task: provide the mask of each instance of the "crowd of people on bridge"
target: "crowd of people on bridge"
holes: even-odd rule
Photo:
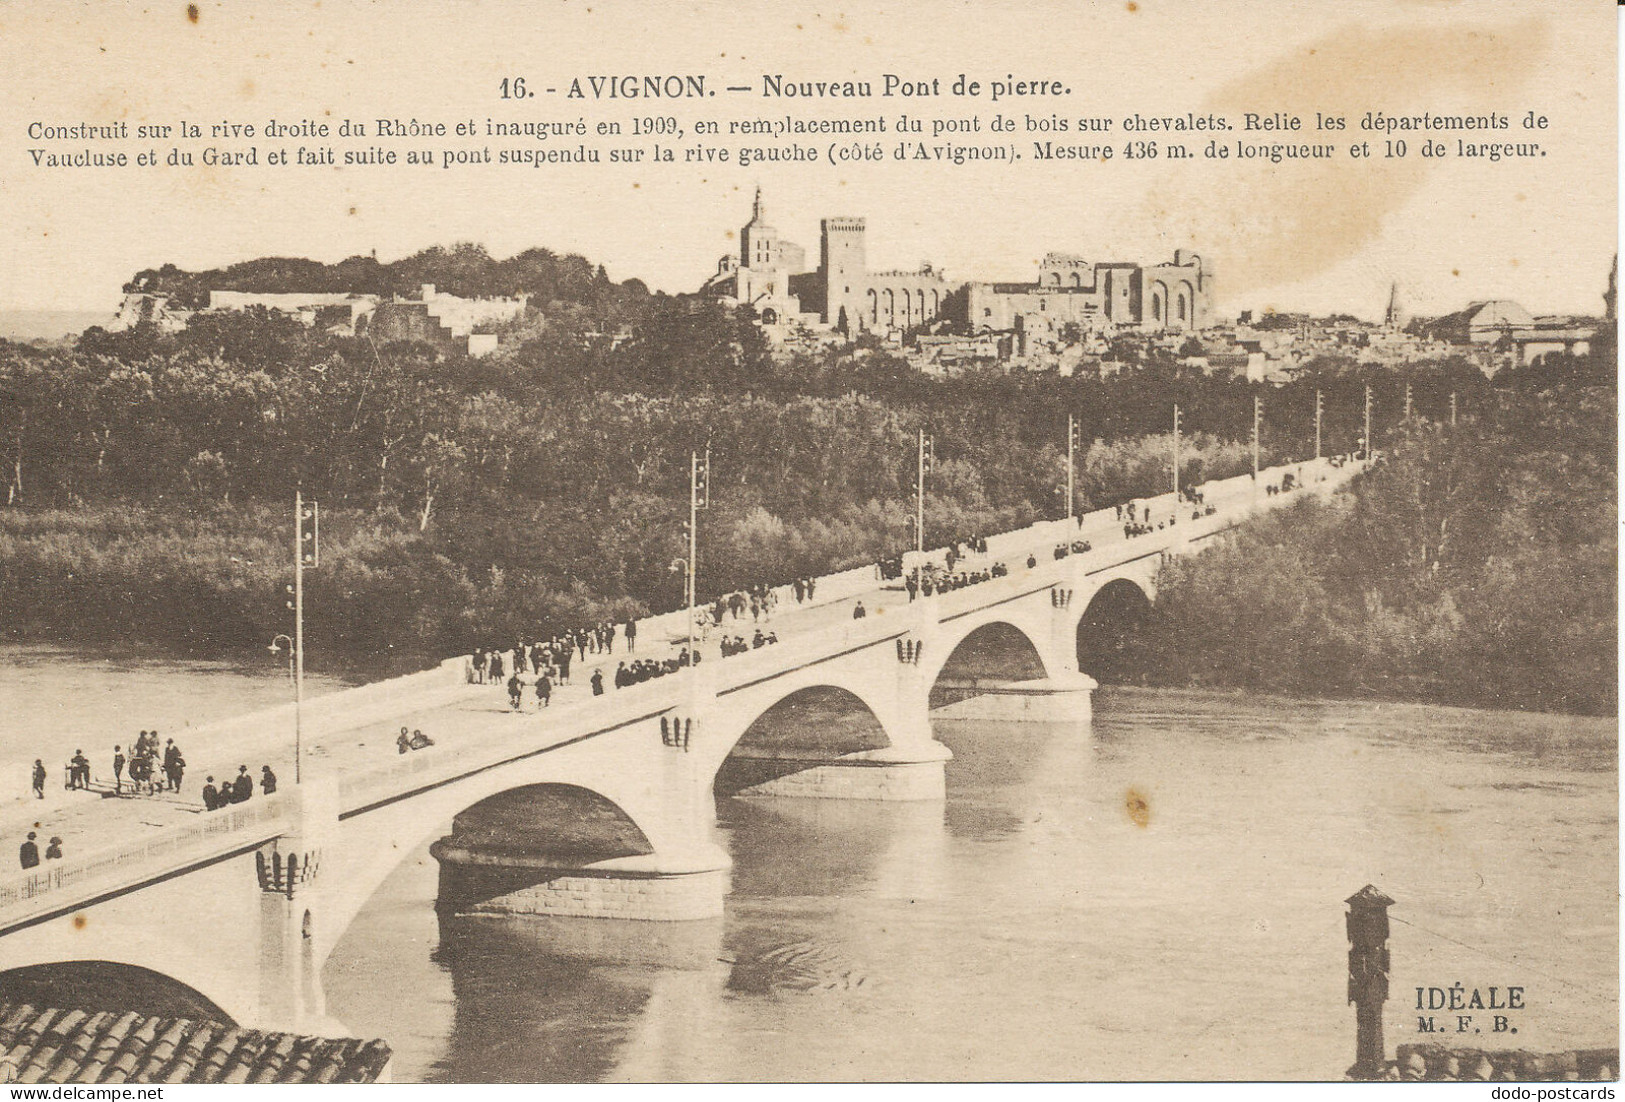
[[[111,758],[112,778],[110,789],[114,796],[123,796],[127,779],[131,794],[155,795],[160,792],[180,792],[187,762],[172,738],[165,741],[161,750],[159,744],[160,732],[142,730],[126,754],[123,744],[115,745]],[[64,789],[89,791],[93,787],[91,764],[82,749],[77,749],[64,767]],[[31,777],[34,797],[43,800],[48,774],[42,760],[36,759]]]
[[[201,793],[205,811],[222,810],[229,806],[248,802],[253,797],[255,783],[246,764],[239,766],[238,775],[216,787],[213,775],[207,776]],[[277,777],[269,764],[261,766],[260,788],[263,795],[268,796],[275,794],[278,784]]]
[[[778,598],[775,589],[770,585],[764,583],[718,597],[711,607],[711,619],[714,626],[721,626],[725,616],[731,615],[734,621],[742,620],[747,610],[753,623],[770,618],[777,606]],[[797,594],[798,603],[811,597],[814,579],[797,579],[792,588]]]
[[[585,663],[589,654],[613,655],[618,630],[628,653],[636,650],[637,622],[633,619],[622,625],[607,621],[560,632],[548,637],[531,641],[517,640],[507,650],[494,646],[477,646],[470,657],[470,680],[476,683],[504,686],[511,675],[545,674],[553,684],[569,684],[572,664]]]
[[[998,562],[979,570],[944,572],[928,569],[918,569],[911,572],[905,580],[905,587],[910,603],[920,597],[928,598],[937,594],[943,594],[1007,576],[1009,571],[1003,562]],[[1036,564],[1036,560],[1030,560],[1029,566]]]
[[[742,636],[724,637],[720,640],[720,651],[723,658],[748,652],[752,650],[779,643],[776,633],[763,631],[758,627],[749,643]]]
[[[691,654],[687,647],[683,647],[678,655],[664,659],[641,659],[619,663],[613,677],[614,687],[618,689],[676,673],[691,664]],[[702,657],[697,652],[692,657],[692,664],[698,665]]]

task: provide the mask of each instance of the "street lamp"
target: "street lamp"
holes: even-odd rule
[[[300,765],[302,753],[302,679],[297,676],[297,661],[298,649],[294,639],[286,634],[278,633],[267,648],[273,656],[280,654],[285,643],[289,656],[289,676],[294,686],[295,706],[295,783],[299,784]]]

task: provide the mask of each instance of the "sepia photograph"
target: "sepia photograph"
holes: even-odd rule
[[[844,12],[758,0],[73,2],[0,7],[0,841],[0,1080],[16,1099],[34,1087],[274,1084],[1530,1083],[1601,1099],[1620,1078],[1618,644],[1618,8],[1601,0],[914,1]]]

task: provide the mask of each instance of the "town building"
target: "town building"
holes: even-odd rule
[[[918,328],[946,314],[954,288],[929,263],[913,271],[868,271],[865,220],[859,217],[832,217],[821,220],[818,269],[806,272],[805,252],[800,246],[781,238],[767,220],[762,195],[758,187],[750,221],[740,231],[740,252],[721,257],[715,274],[701,292],[755,308],[765,328],[782,330],[791,322],[824,327],[852,336],[867,331],[881,334]]]
[[[1036,280],[1029,283],[972,283],[967,290],[967,317],[973,328],[1012,329],[1024,332],[1062,330],[1072,327],[1084,332],[1107,332],[1129,329],[1152,332],[1186,332],[1214,325],[1212,265],[1188,250],[1177,250],[1171,263],[1144,266],[1129,262],[1091,263],[1079,256],[1052,252],[1044,257]]]
[[[850,336],[865,332],[888,336],[921,330],[940,321],[960,322],[974,332],[1008,332],[1018,347],[1075,343],[1077,333],[1113,332],[1126,329],[1161,333],[1193,331],[1213,324],[1213,267],[1185,249],[1176,252],[1172,262],[1148,266],[1125,262],[1090,264],[1079,257],[1057,253],[1047,255],[1033,283],[952,283],[929,262],[911,270],[871,270],[868,265],[866,219],[859,217],[828,217],[821,220],[818,267],[807,272],[805,250],[781,237],[767,219],[761,191],[756,191],[751,220],[740,230],[738,252],[724,255],[702,293],[755,308],[763,326],[782,341],[795,327],[822,328]]]

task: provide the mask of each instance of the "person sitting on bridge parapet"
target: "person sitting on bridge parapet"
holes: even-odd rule
[[[245,764],[239,766],[239,773],[231,785],[231,803],[245,803],[251,798],[253,791],[253,782],[251,777],[248,773],[248,768]]]
[[[275,793],[277,789],[277,779],[269,764],[262,765],[261,790],[263,795],[269,796]]]
[[[39,865],[40,861],[38,846],[35,841],[36,836],[35,832],[30,831],[27,835],[25,842],[21,844],[19,854],[21,867],[25,869],[33,868]]]
[[[412,750],[420,750],[434,745],[434,742],[419,729],[414,729],[410,740],[409,745]]]
[[[58,836],[52,836],[50,840],[44,855],[46,860],[51,860],[62,859],[63,855],[61,847],[62,843],[62,839]]]
[[[206,783],[202,790],[201,796],[205,810],[212,811],[221,807],[223,803],[214,785],[214,779],[211,775],[206,777]]]

